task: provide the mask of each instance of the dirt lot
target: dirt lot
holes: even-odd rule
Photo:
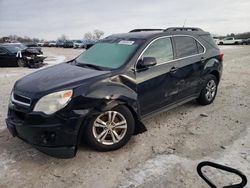
[[[207,187],[196,173],[196,166],[200,161],[208,160],[228,165],[240,169],[250,178],[250,46],[227,46],[222,48],[225,54],[224,69],[223,76],[217,97],[213,104],[206,106],[200,106],[194,101],[145,121],[148,131],[142,134],[133,137],[131,141],[123,148],[116,151],[104,153],[96,152],[84,146],[80,148],[76,157],[72,159],[56,159],[43,154],[17,138],[12,138],[6,128],[4,120],[6,116],[9,97],[10,92],[15,81],[23,76],[36,70],[24,68],[0,68],[0,85],[1,91],[0,104],[0,187],[88,187],[195,187]],[[47,64],[52,65],[78,55],[82,50],[48,48],[43,50],[48,57]],[[229,184],[236,178],[214,171],[213,175],[219,184]],[[211,174],[211,170],[206,171]]]

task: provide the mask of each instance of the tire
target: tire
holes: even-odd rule
[[[18,67],[25,67],[26,65],[26,64],[25,60],[22,59],[18,59],[17,62]]]
[[[126,144],[130,139],[134,132],[135,121],[131,112],[126,106],[120,105],[107,111],[94,115],[86,125],[85,136],[87,143],[94,149],[98,151],[109,151],[116,150],[120,148]],[[116,128],[120,126],[122,128]],[[116,127],[115,123],[118,124]]]
[[[201,91],[200,95],[197,99],[197,102],[202,105],[206,105],[211,104],[214,100],[216,96],[217,92],[218,85],[218,81],[216,77],[213,75],[209,74],[205,79],[205,85],[203,89]]]

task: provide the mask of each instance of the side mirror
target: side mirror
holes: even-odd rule
[[[140,59],[137,64],[137,69],[146,69],[157,64],[156,58],[152,57],[145,57],[141,59]]]

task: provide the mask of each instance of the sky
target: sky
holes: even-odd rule
[[[103,30],[106,36],[115,33],[122,33],[137,28],[166,28],[174,26],[183,26],[186,19],[186,26],[193,26],[198,27],[215,34],[222,35],[232,33],[250,32],[250,0],[171,0],[87,0],[0,0],[0,37],[7,36],[11,34],[15,34],[21,36],[26,36],[49,40],[58,39],[63,33],[70,39],[83,39],[84,33],[98,29]]]

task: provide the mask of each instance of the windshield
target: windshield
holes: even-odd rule
[[[19,44],[16,46],[23,50],[27,48],[28,47],[23,44]]]
[[[98,43],[80,55],[76,60],[77,63],[82,64],[89,64],[101,67],[109,68],[114,69],[118,68],[124,64],[132,54],[134,52],[138,45],[137,44],[133,44],[132,40],[131,43],[125,44],[120,43],[122,42],[116,43]]]

